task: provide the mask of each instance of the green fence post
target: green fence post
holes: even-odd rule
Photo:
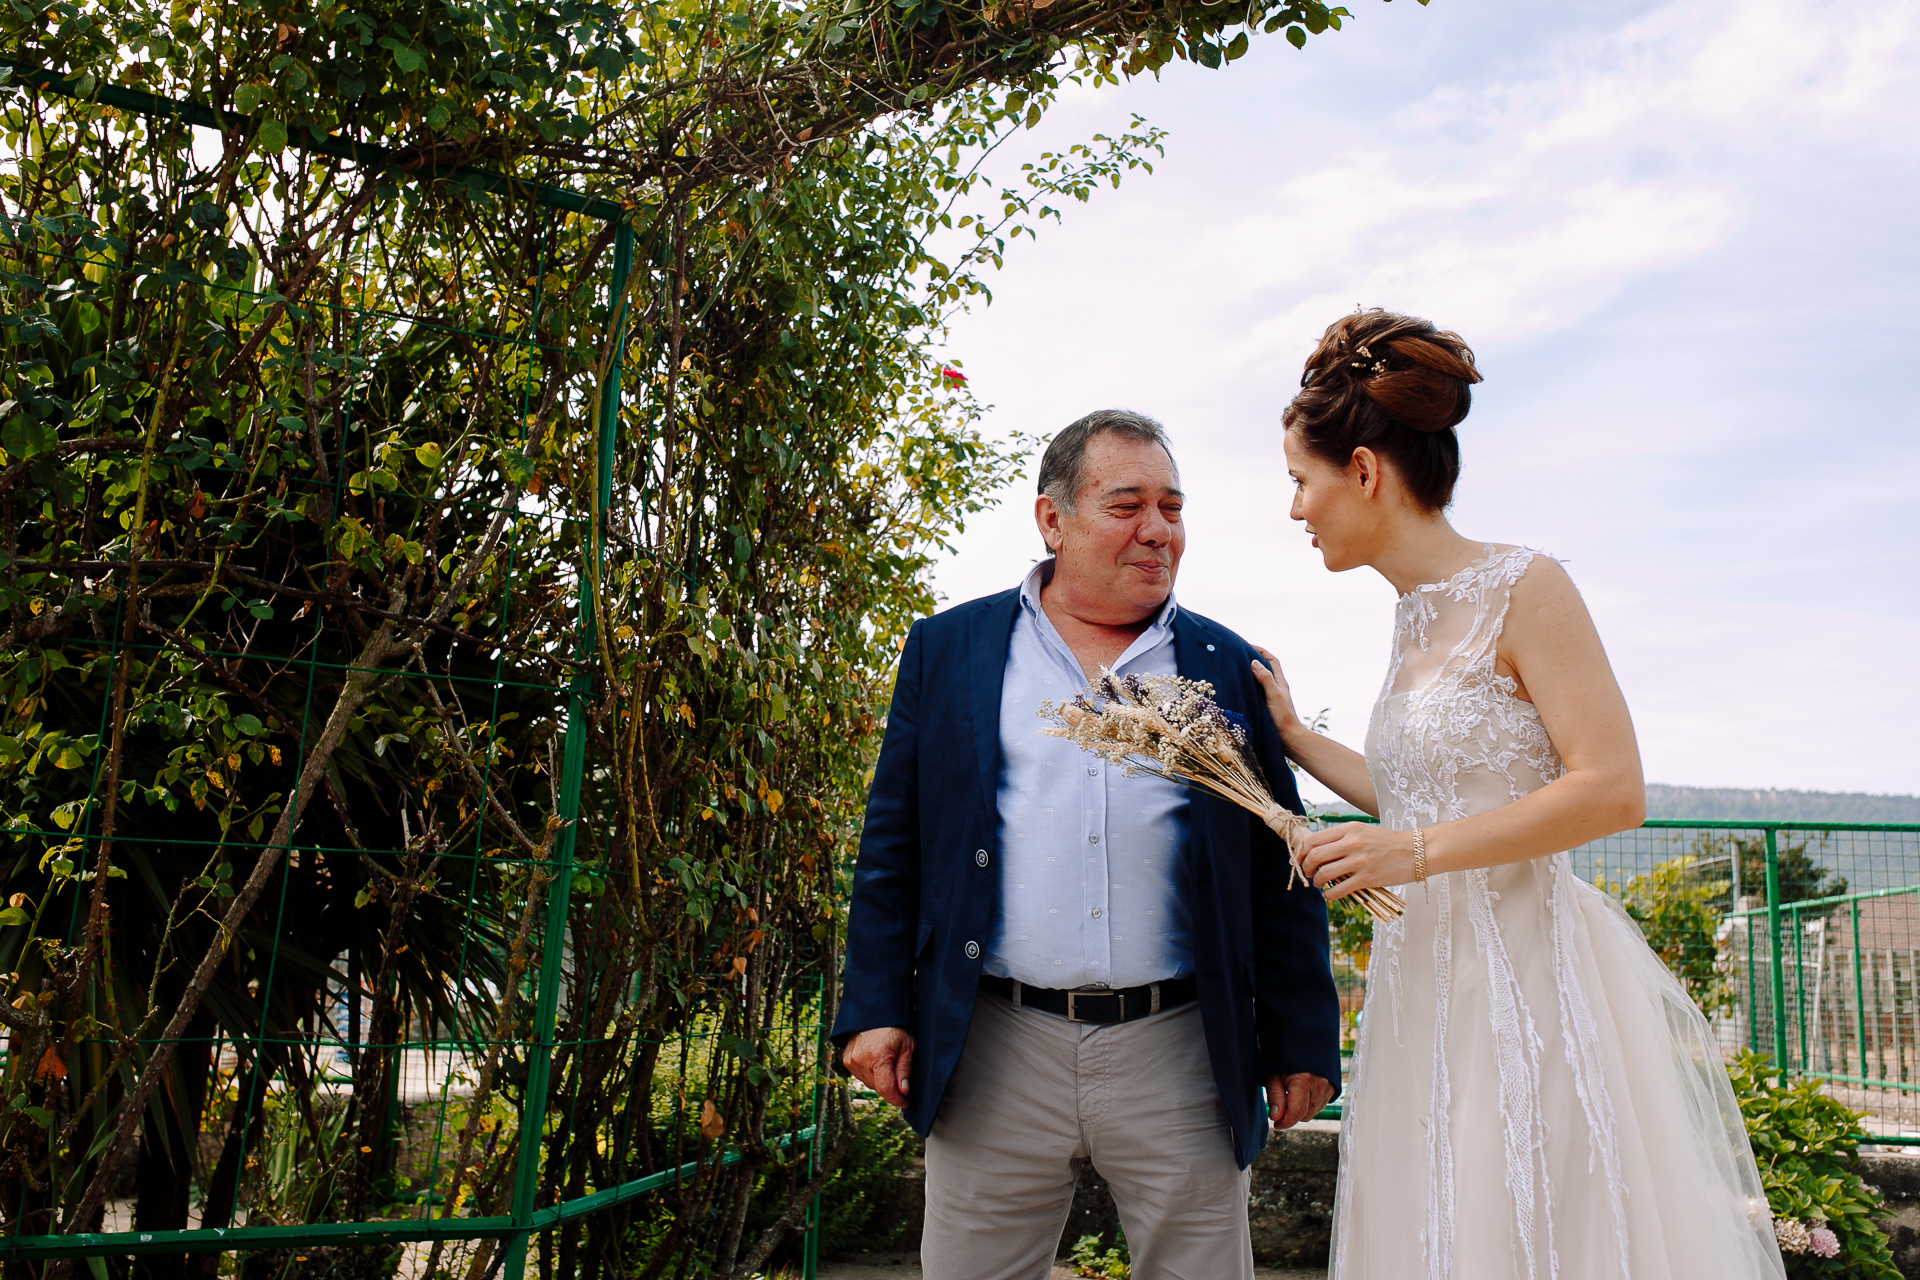
[[[591,686],[590,672],[595,646],[595,597],[604,561],[606,515],[611,501],[613,457],[619,407],[626,292],[633,240],[631,224],[623,220],[616,230],[612,279],[609,293],[610,341],[599,409],[595,505],[587,539],[592,549],[579,581],[579,636],[574,673],[570,685],[558,814],[562,824],[556,836],[547,900],[540,978],[519,1131],[511,1217],[516,1230],[508,1239],[504,1268],[507,1280],[522,1280],[537,1187],[557,1017],[557,1005],[575,855],[586,742],[585,705]]]
[[[1785,1017],[1785,993],[1776,830],[1770,826],[1765,831],[1767,912],[1770,935],[1771,993],[1773,1012],[1773,1046],[1777,1068],[1783,1079],[1788,1068],[1788,1035]]]

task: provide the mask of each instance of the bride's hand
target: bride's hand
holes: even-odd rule
[[[1342,822],[1311,833],[1305,840],[1301,860],[1303,868],[1328,901],[1335,901],[1365,887],[1389,888],[1410,883],[1414,880],[1412,834],[1358,822]],[[1327,887],[1333,880],[1341,881],[1336,887]]]
[[[1290,734],[1304,727],[1297,713],[1290,689],[1277,659],[1268,650],[1254,646],[1262,661],[1251,663],[1254,675],[1264,692],[1269,713],[1284,743]]]

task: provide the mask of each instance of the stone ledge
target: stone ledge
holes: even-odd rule
[[[1249,1210],[1255,1260],[1262,1267],[1325,1268],[1328,1260],[1338,1161],[1339,1122],[1311,1121],[1274,1136],[1253,1167]],[[1859,1159],[1860,1176],[1883,1195],[1887,1211],[1881,1222],[1888,1231],[1896,1263],[1907,1280],[1920,1280],[1920,1151],[1864,1152]],[[1118,1214],[1106,1184],[1092,1167],[1082,1170],[1059,1251],[1066,1258],[1076,1240],[1091,1233],[1111,1239],[1118,1226]],[[901,1178],[890,1208],[899,1215],[901,1259],[907,1259],[919,1235],[925,1185],[918,1174]]]

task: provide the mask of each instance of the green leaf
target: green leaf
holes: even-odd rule
[[[26,753],[18,740],[11,736],[0,734],[0,765],[4,765],[16,763],[25,757]]]
[[[277,154],[285,149],[288,139],[287,127],[282,121],[272,118],[261,120],[256,136],[257,144],[261,150],[269,154]],[[283,424],[288,420],[282,419]]]
[[[1299,25],[1288,26],[1285,34],[1288,41],[1297,49],[1303,49],[1307,41],[1307,31]]]
[[[40,421],[23,413],[15,413],[6,418],[4,426],[0,426],[0,444],[12,457],[20,459],[33,457],[51,450],[57,442],[57,432],[52,424]]]
[[[1225,55],[1228,61],[1236,60],[1245,54],[1249,47],[1249,38],[1246,32],[1242,30],[1226,48]]]
[[[429,470],[434,470],[439,468],[444,460],[442,448],[437,442],[429,441],[419,446],[414,452],[416,460],[421,466]]]
[[[258,84],[246,83],[240,85],[235,91],[233,99],[234,109],[243,114],[251,114],[258,108],[265,95],[264,87]]]
[[[24,909],[15,907],[8,907],[0,910],[0,927],[22,925],[28,922],[28,914]]]
[[[260,719],[251,713],[243,713],[233,719],[232,724],[235,729],[248,736],[255,736],[264,731],[264,724]]]
[[[85,763],[85,756],[75,743],[63,743],[53,756],[51,761],[55,767],[64,770],[80,769]]]
[[[425,65],[424,60],[418,53],[411,49],[396,43],[393,47],[393,60],[402,73],[412,73],[418,71]]]

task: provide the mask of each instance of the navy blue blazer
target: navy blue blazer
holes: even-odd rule
[[[916,1035],[906,1117],[917,1132],[928,1134],[966,1042],[998,898],[997,800],[1003,676],[1019,602],[1017,589],[970,602],[915,623],[904,646],[867,809],[854,881],[842,996],[832,1035],[838,1045],[862,1030],[900,1026]],[[1286,846],[1254,814],[1196,789],[1191,795],[1188,849],[1195,973],[1206,1042],[1240,1166],[1251,1164],[1267,1137],[1262,1081],[1277,1075],[1308,1071],[1339,1085],[1339,1004],[1329,965],[1326,905],[1310,886],[1289,887]],[[1213,683],[1219,704],[1248,718],[1254,751],[1280,802],[1300,812],[1300,801],[1250,664],[1257,654],[1228,628],[1181,608],[1173,625],[1178,673]]]

